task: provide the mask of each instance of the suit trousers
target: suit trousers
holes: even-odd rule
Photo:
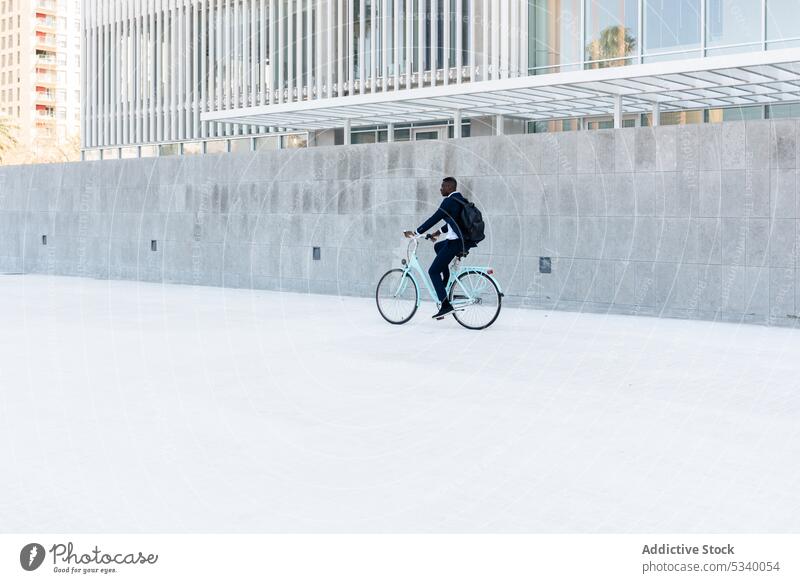
[[[449,266],[458,253],[465,251],[464,243],[461,239],[443,240],[435,244],[434,249],[436,253],[436,257],[430,266],[429,273],[434,288],[440,303],[446,298],[446,287],[450,277],[450,273]]]

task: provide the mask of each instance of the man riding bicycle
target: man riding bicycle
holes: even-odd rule
[[[445,177],[441,183],[440,194],[444,199],[435,213],[414,231],[405,231],[404,235],[409,238],[423,234],[441,221],[445,222],[444,227],[427,237],[434,241],[444,234],[444,240],[435,244],[434,248],[436,256],[429,269],[429,274],[440,304],[440,309],[432,318],[440,320],[455,310],[447,298],[446,287],[450,277],[449,265],[459,253],[465,253],[476,245],[470,242],[466,242],[462,234],[462,229],[458,224],[456,217],[460,216],[462,210],[467,201],[457,190],[457,180],[452,177]]]

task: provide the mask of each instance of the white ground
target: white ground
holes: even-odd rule
[[[799,330],[616,316],[505,309],[495,327],[481,334],[464,330],[453,321],[431,322],[428,304],[409,325],[394,328],[380,320],[372,300],[36,276],[0,276],[0,532],[432,532],[800,532],[800,373]]]

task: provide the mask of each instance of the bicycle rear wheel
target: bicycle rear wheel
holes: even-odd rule
[[[450,290],[449,297],[451,304],[455,307],[454,318],[464,327],[473,330],[482,330],[492,325],[498,317],[501,309],[502,295],[494,281],[486,274],[479,271],[467,271],[458,275]]]
[[[376,301],[379,312],[386,321],[395,325],[400,325],[409,321],[416,313],[419,301],[419,291],[416,281],[402,269],[393,269],[384,274],[378,284],[376,291]]]

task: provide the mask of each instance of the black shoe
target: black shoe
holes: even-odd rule
[[[443,301],[439,310],[432,318],[437,320],[441,320],[446,316],[456,311],[447,299]]]

